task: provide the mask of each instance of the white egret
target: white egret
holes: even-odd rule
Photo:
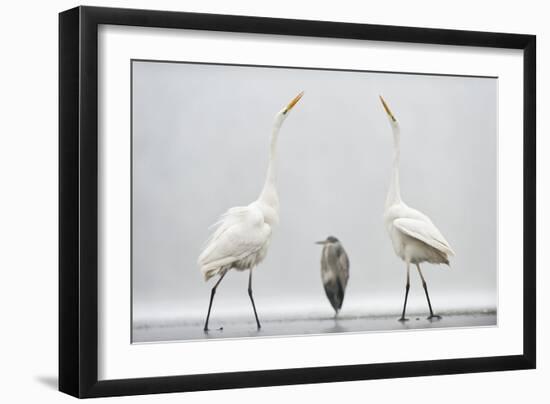
[[[216,289],[226,274],[232,268],[240,271],[249,270],[248,292],[252,305],[258,330],[261,326],[258,317],[252,292],[252,271],[266,256],[270,242],[273,228],[279,221],[279,202],[276,184],[277,169],[276,164],[276,149],[279,132],[282,125],[291,110],[303,96],[303,92],[295,97],[279,112],[275,116],[272,132],[267,173],[263,188],[258,199],[246,206],[240,207],[234,207],[228,210],[215,225],[216,229],[207,242],[198,259],[198,263],[206,281],[218,274],[219,278],[212,289],[204,330],[207,331],[210,314]]]
[[[335,318],[342,306],[345,292],[349,277],[349,260],[345,250],[339,240],[336,237],[330,236],[326,240],[315,242],[323,246],[321,260],[321,277],[327,297],[335,311]]]
[[[449,244],[438,229],[426,215],[408,206],[402,201],[400,193],[399,176],[400,141],[400,126],[385,100],[379,96],[390,123],[393,134],[394,146],[394,156],[391,182],[387,195],[385,206],[384,221],[395,252],[406,264],[406,283],[405,296],[402,314],[399,321],[406,321],[405,315],[410,283],[409,265],[415,263],[422,282],[430,312],[428,319],[441,318],[433,313],[432,307],[426,282],[420,267],[420,263],[426,262],[434,264],[444,264],[449,265],[449,257],[455,255]]]

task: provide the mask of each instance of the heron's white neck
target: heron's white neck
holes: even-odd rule
[[[280,129],[284,120],[284,117],[280,112],[275,119],[271,136],[268,169],[264,185],[259,198],[260,201],[268,205],[277,211],[278,211],[279,201],[276,187],[277,173],[277,158],[276,154],[277,150],[277,142]]]
[[[400,148],[400,128],[398,122],[391,122],[394,144],[394,155],[391,180],[387,195],[386,202],[386,208],[394,204],[402,202],[401,201],[399,178],[399,170]]]

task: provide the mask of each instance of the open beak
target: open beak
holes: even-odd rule
[[[397,121],[390,109],[386,102],[385,101],[382,96],[379,96],[379,97],[386,112],[392,121],[395,122]]]
[[[289,104],[285,107],[284,112],[285,114],[291,110],[298,102],[302,97],[304,93],[303,91],[291,100]]]

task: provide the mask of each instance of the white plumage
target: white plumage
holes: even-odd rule
[[[272,232],[272,228],[277,222],[269,221],[264,211],[270,208],[266,206],[262,209],[262,201],[256,201],[245,207],[235,207],[228,210],[216,225],[217,227],[200,256],[198,261],[205,280],[225,272],[230,269],[244,270],[249,269],[260,263],[266,256]],[[273,208],[272,216],[278,219],[278,212]]]
[[[214,226],[216,229],[207,242],[198,259],[198,264],[206,281],[217,275],[220,277],[212,289],[209,307],[204,329],[208,331],[208,323],[214,295],[217,287],[225,275],[230,269],[243,270],[250,270],[248,291],[254,311],[258,329],[260,328],[260,323],[258,318],[252,293],[252,269],[262,262],[267,254],[273,229],[279,222],[279,202],[276,184],[276,150],[278,137],[280,129],[289,112],[301,98],[304,93],[300,93],[286,106],[276,114],[271,139],[268,169],[264,186],[258,199],[246,206],[230,208]]]
[[[400,193],[399,176],[400,141],[400,127],[395,117],[382,97],[379,97],[388,116],[394,139],[394,157],[391,184],[386,199],[384,218],[385,225],[391,240],[395,254],[406,263],[407,276],[405,298],[400,321],[405,321],[406,306],[410,284],[409,264],[415,264],[421,277],[430,312],[430,318],[441,318],[433,313],[426,282],[420,268],[420,263],[426,262],[434,264],[449,264],[449,257],[454,255],[454,252],[442,234],[433,223],[429,217],[419,211],[408,206],[402,201]]]
[[[408,207],[405,203],[401,201],[390,206],[385,213],[385,223],[396,254],[403,260],[410,263],[417,264],[424,262],[428,262],[434,264],[449,264],[448,257],[455,254],[441,233],[427,216],[415,209]]]

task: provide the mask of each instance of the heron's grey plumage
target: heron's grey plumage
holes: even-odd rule
[[[340,241],[334,237],[329,236],[326,240],[320,243],[323,247],[321,258],[321,277],[327,297],[336,313],[341,309],[349,276],[349,267],[350,269],[349,259]]]

